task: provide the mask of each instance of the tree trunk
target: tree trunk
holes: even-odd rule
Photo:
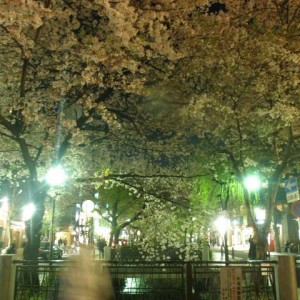
[[[278,225],[274,223],[273,228],[274,232],[275,246],[275,250],[276,252],[281,253],[281,245],[279,235],[279,231],[277,226]]]
[[[117,220],[114,216],[113,219],[111,223],[111,230],[109,242],[109,246],[111,247],[114,241],[115,246],[117,245],[117,241],[115,239],[115,235],[117,228]]]
[[[40,241],[42,224],[45,208],[44,204],[46,196],[47,190],[45,187],[39,188],[39,185],[43,184],[39,183],[32,185],[35,189],[31,189],[31,193],[27,193],[33,197],[34,197],[34,201],[32,201],[35,206],[35,212],[30,220],[26,221],[25,226],[25,230],[27,238],[27,242],[25,245],[23,255],[25,260],[38,260],[38,250],[40,246]]]
[[[227,265],[229,261],[229,257],[228,244],[228,234],[227,229],[224,235],[224,249],[225,259],[226,265]]]
[[[29,198],[35,206],[35,210],[31,219],[27,220],[25,224],[25,229],[27,237],[27,242],[25,245],[23,254],[25,266],[30,260],[29,264],[38,264],[38,253],[40,245],[40,242],[42,223],[45,209],[44,204],[47,192],[47,188],[43,187],[41,183],[37,182],[36,184],[32,184],[28,191]],[[25,272],[24,277],[25,284],[30,287],[30,295],[34,295],[39,288],[40,283],[38,273],[35,269],[32,269],[29,265],[27,272]]]
[[[265,228],[260,228],[256,233],[254,237],[255,241],[256,249],[256,259],[263,260],[265,260],[268,252],[268,242],[267,237],[268,233]]]

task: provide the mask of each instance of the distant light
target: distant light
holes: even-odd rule
[[[4,212],[8,212],[8,201],[9,201],[8,197],[4,196],[6,197],[3,197],[0,201],[1,204],[2,202],[1,208]]]
[[[235,227],[236,226],[238,225],[238,221],[237,220],[233,220],[232,223]]]
[[[9,197],[5,196],[1,199],[0,198],[0,202],[4,202],[2,203],[8,202],[8,198]]]
[[[22,221],[27,221],[31,219],[34,214],[36,210],[35,205],[32,203],[30,203],[23,207]]]
[[[266,211],[263,209],[256,207],[254,208],[255,216],[257,224],[263,224],[265,220],[266,216]]]
[[[48,184],[52,186],[58,186],[63,185],[67,178],[67,176],[63,168],[59,165],[56,166],[51,168],[48,171],[45,178]]]
[[[244,184],[248,191],[256,191],[260,189],[261,187],[261,182],[260,178],[256,175],[252,175],[250,176],[249,176],[245,179]]]
[[[217,229],[221,235],[224,235],[227,230],[229,226],[229,220],[224,216],[220,216],[215,220],[214,224]]]
[[[91,213],[94,209],[95,206],[93,201],[91,200],[85,200],[82,204],[82,208],[83,212],[87,214]]]

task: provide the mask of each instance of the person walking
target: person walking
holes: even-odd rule
[[[106,245],[107,247],[107,244],[104,238],[100,238],[97,243],[98,248],[99,252],[99,259],[103,259],[104,257],[104,249]]]

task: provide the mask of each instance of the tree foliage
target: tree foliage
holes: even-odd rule
[[[170,203],[166,203],[157,199],[153,199],[147,203],[140,220],[136,223],[141,232],[138,244],[146,260],[198,260],[200,256],[200,252],[204,245],[208,243],[208,225],[210,217],[209,211],[200,213],[192,207],[190,209],[182,208]]]
[[[31,251],[24,251],[28,258],[36,258],[37,249],[48,186],[44,183],[44,174],[52,163],[64,162],[71,177],[87,177],[99,170],[99,165],[92,162],[96,157],[102,169],[112,168],[119,174],[161,176],[175,175],[195,176],[199,170],[219,174],[217,166],[222,165],[227,172],[240,180],[255,166],[269,182],[269,194],[266,209],[272,213],[278,185],[282,177],[299,164],[299,126],[297,119],[299,112],[299,0],[289,1],[250,1],[228,0],[223,3],[195,0],[152,1],[66,0],[7,0],[0,3],[0,28],[2,39],[0,45],[0,105],[1,178],[12,180],[11,174],[17,174],[16,185],[26,182],[26,190],[22,189],[25,203],[31,200],[37,205],[37,213],[27,231]],[[177,184],[175,197],[181,198],[182,184]],[[245,206],[251,212],[251,204],[245,190]],[[263,232],[267,231],[271,221],[271,214],[266,220]]]

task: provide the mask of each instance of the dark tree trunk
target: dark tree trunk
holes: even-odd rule
[[[36,184],[32,184],[28,191],[28,195],[32,196],[29,198],[35,206],[35,210],[31,219],[25,222],[26,227],[25,229],[27,237],[27,242],[25,245],[23,254],[24,260],[24,264],[28,265],[28,269],[24,274],[24,280],[27,286],[30,287],[30,295],[34,295],[39,288],[40,283],[38,273],[35,268],[30,267],[30,265],[38,263],[38,251],[40,246],[40,242],[42,223],[45,209],[44,204],[46,196],[47,190],[46,186],[44,187],[38,181]]]
[[[268,243],[267,238],[268,232],[263,228],[257,231],[254,238],[255,238],[256,255],[256,259],[263,260],[265,260],[268,252]]]
[[[224,235],[224,247],[225,259],[226,265],[227,265],[229,261],[229,257],[228,244],[227,233],[228,235],[227,229]]]
[[[35,206],[35,211],[31,219],[26,222],[25,226],[25,230],[27,238],[27,242],[25,245],[23,254],[24,260],[38,260],[38,250],[40,246],[40,241],[42,224],[45,208],[44,204],[46,196],[47,190],[45,186],[43,187],[41,183],[37,183],[32,185],[33,189],[29,189],[31,193],[27,193],[32,196],[32,202]]]

